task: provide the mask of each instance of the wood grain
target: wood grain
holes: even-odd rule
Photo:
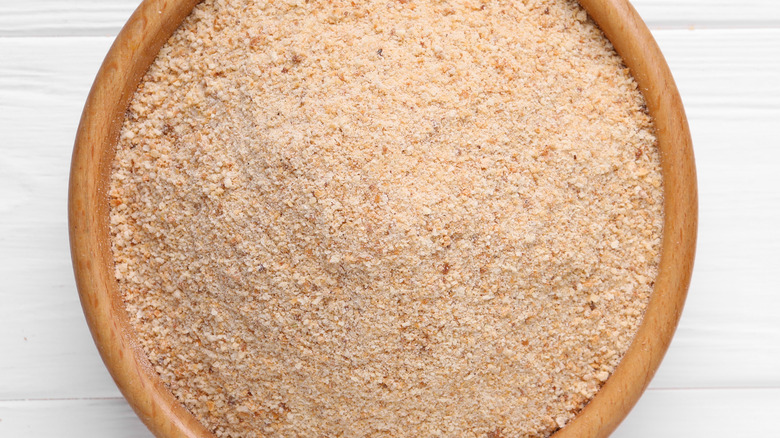
[[[613,433],[612,438],[663,437],[738,437],[766,435],[766,430],[780,430],[780,416],[776,415],[780,408],[780,388],[768,389],[743,389],[647,390],[628,419]],[[142,438],[153,437],[122,398],[108,399],[29,400],[0,401],[0,437],[81,437]],[[45,414],[47,421],[41,421]]]
[[[103,64],[87,101],[77,135],[72,164],[69,197],[69,217],[72,254],[78,289],[90,329],[103,359],[122,392],[147,426],[158,436],[211,436],[167,391],[136,344],[114,281],[107,224],[106,186],[115,143],[126,106],[140,78],[159,48],[196,2],[191,0],[175,2],[148,0],[143,3],[122,30]],[[697,211],[696,182],[690,135],[682,104],[669,70],[649,31],[631,6],[623,0],[582,0],[582,4],[609,37],[632,71],[644,94],[650,111],[654,118],[661,151],[665,190],[665,215],[661,262],[654,292],[636,338],[613,375],[598,394],[568,426],[555,435],[561,437],[606,436],[619,424],[647,386],[669,344],[681,312],[691,274],[695,244]]]
[[[701,215],[697,261],[687,305],[673,347],[653,383],[653,387],[780,387],[780,319],[776,316],[780,303],[780,288],[775,280],[780,250],[780,204],[780,175],[776,170],[780,155],[772,128],[780,118],[780,87],[776,73],[780,65],[780,30],[690,31],[655,32],[673,69],[688,111],[697,155]]]
[[[650,388],[672,388],[661,399],[653,389],[647,391],[624,424],[634,424],[627,436],[620,426],[615,437],[696,436],[697,429],[708,430],[713,437],[740,436],[738,426],[754,432],[779,428],[775,416],[758,416],[763,405],[777,408],[778,394],[759,399],[761,392],[741,388],[780,387],[780,322],[776,316],[780,295],[775,276],[780,246],[780,201],[776,187],[780,187],[780,174],[775,173],[780,154],[772,127],[780,116],[780,91],[776,78],[780,65],[780,29],[720,29],[653,32],[671,67],[685,103],[696,149],[699,174],[701,217],[696,266],[687,305],[674,341]],[[82,37],[74,38],[0,38],[0,129],[3,133],[0,166],[0,275],[3,279],[0,296],[0,400],[102,397],[119,394],[89,340],[71,276],[64,219],[68,158],[78,117],[90,84],[113,38]],[[135,415],[113,414],[114,409],[101,409],[101,404],[122,406],[124,399],[83,404],[73,399],[74,408],[50,409],[48,404],[30,403],[24,413],[29,437],[82,436],[76,428],[45,428],[44,424],[61,425],[61,415],[82,419],[108,418],[96,423],[94,436],[122,436],[124,430],[144,430]],[[21,436],[4,428],[19,410],[0,410],[0,436]],[[706,415],[709,409],[731,415]],[[721,388],[703,391],[695,388]]]
[[[746,389],[648,390],[625,422],[615,432],[612,438],[659,437],[681,438],[686,437],[750,437],[773,436],[768,431],[780,430],[780,418],[777,414],[780,410],[780,388],[765,388],[763,389]]]
[[[66,40],[44,38],[0,39],[0,129],[2,133],[0,167],[0,342],[0,399],[97,396],[117,396],[115,386],[97,358],[75,291],[68,248],[66,212],[68,171],[74,133],[86,94],[103,57],[111,44],[110,38],[89,38]]]
[[[12,1],[0,0],[0,37],[57,36],[115,36],[119,31],[129,16],[139,4],[139,0],[40,0]]]
[[[780,159],[774,127],[780,117],[780,28],[744,29],[741,14],[776,17],[780,14],[780,2],[764,2],[764,7],[749,7],[755,2],[717,1],[705,9],[700,0],[656,2],[634,1],[643,17],[648,4],[659,4],[655,16],[705,18],[715,11],[728,11],[717,17],[718,26],[696,26],[696,31],[659,29],[653,32],[672,70],[686,107],[696,150],[701,214],[696,264],[687,303],[674,340],[648,391],[613,436],[619,438],[670,436],[747,437],[780,429],[778,411],[780,379],[780,288],[776,280],[780,242],[780,175],[775,170]],[[0,39],[0,210],[0,381],[0,401],[15,400],[13,410],[0,402],[0,437],[150,436],[123,398],[91,400],[96,397],[120,396],[89,338],[72,279],[65,222],[68,163],[79,115],[94,75],[114,38],[95,36],[36,36],[23,16],[8,20],[7,7],[22,9],[38,1],[13,2],[0,0],[0,34],[4,34],[10,21],[28,36]],[[77,35],[91,35],[91,29],[81,30],[75,13],[64,21],[60,5],[80,3],[67,0],[52,0],[37,10],[35,20],[44,23],[63,23]],[[92,0],[95,7],[126,3],[126,14],[115,13],[116,32],[138,2],[134,1]]]
[[[674,73],[686,107],[697,154],[701,216],[696,266],[686,307],[675,338],[650,388],[687,388],[780,386],[780,323],[775,315],[780,303],[775,275],[780,249],[780,205],[776,187],[780,187],[780,175],[775,170],[780,154],[772,127],[780,117],[780,84],[775,80],[780,67],[780,29],[661,31],[653,32]],[[0,271],[0,334],[0,392],[0,399],[106,397],[120,395],[89,339],[72,278],[65,221],[68,164],[78,118],[93,78],[113,38],[101,37],[36,38],[0,38],[0,127],[3,133],[0,164]]]
[[[131,13],[139,4],[139,0],[30,0],[22,1],[0,0],[0,36],[87,36],[116,35]],[[683,0],[632,0],[634,6],[651,29],[692,28],[780,27],[780,10],[774,0]]]
[[[85,437],[140,438],[152,436],[123,398],[101,399],[29,400],[0,401],[0,437]],[[41,421],[41,412],[46,412],[47,420]]]
[[[627,415],[651,380],[670,343],[682,311],[692,272],[696,241],[698,205],[695,168],[690,134],[681,99],[670,71],[653,37],[630,3],[623,1],[579,0],[582,5],[610,40],[629,68],[643,93],[650,113],[654,119],[664,179],[664,226],[659,271],[653,292],[641,325],[631,345],[619,365],[604,386],[573,421],[554,436],[564,437],[600,437],[609,435]]]
[[[649,26],[654,29],[693,28],[737,28],[776,27],[780,26],[780,10],[775,2],[768,0],[660,0],[632,0],[631,2]]]
[[[77,134],[71,167],[68,210],[71,250],[77,286],[86,318],[99,352],[120,390],[141,419],[156,435],[167,437],[185,437],[210,436],[209,432],[176,400],[155,374],[145,355],[136,343],[117,289],[108,239],[106,189],[114,147],[127,106],[140,80],[162,45],[191,10],[196,1],[149,0],[142,3],[119,34],[102,65],[86,103]]]

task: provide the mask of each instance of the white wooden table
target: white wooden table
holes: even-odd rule
[[[697,259],[690,294],[677,334],[662,366],[640,402],[616,432],[615,437],[711,437],[780,436],[780,135],[780,2],[773,0],[635,0],[635,6],[653,31],[671,67],[683,97],[692,130],[700,185],[700,226]],[[71,148],[81,109],[97,69],[117,32],[137,4],[137,0],[0,0],[0,437],[147,437],[151,436],[120,395],[99,358],[84,321],[71,272],[66,221],[66,195]]]

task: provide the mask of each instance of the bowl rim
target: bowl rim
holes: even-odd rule
[[[101,357],[120,390],[143,422],[157,437],[214,437],[166,388],[137,342],[114,277],[108,222],[109,207],[107,190],[111,165],[124,115],[139,82],[163,45],[200,0],[144,0],[121,30],[101,66],[85,104],[76,137],[71,164],[68,211],[71,254],[76,282],[84,314]],[[557,438],[608,436],[626,416],[646,388],[665,354],[680,318],[690,281],[695,253],[698,211],[696,174],[690,132],[680,96],[667,64],[648,28],[627,0],[578,0],[613,44],[639,85],[655,123],[661,157],[664,191],[664,220],[659,271],[644,318],[628,350],[614,372],[596,395],[572,421],[553,435]]]

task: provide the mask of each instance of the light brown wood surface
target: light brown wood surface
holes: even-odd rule
[[[136,343],[114,278],[108,228],[108,201],[106,190],[117,137],[128,103],[142,76],[163,44],[199,0],[145,0],[120,33],[100,69],[84,109],[73,153],[69,194],[69,217],[72,260],[82,305],[95,342],[106,365],[121,391],[139,416],[155,435],[161,437],[213,437],[167,390]],[[640,85],[655,121],[661,151],[665,196],[665,216],[661,263],[653,294],[642,325],[622,362],[598,394],[572,422],[554,435],[559,438],[608,436],[629,412],[653,376],[671,340],[685,300],[693,264],[697,222],[697,198],[695,169],[688,125],[678,92],[665,61],[649,31],[626,0],[580,0],[582,4],[612,42]]]

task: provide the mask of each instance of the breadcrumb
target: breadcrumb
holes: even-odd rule
[[[657,274],[663,213],[660,161],[652,123],[636,83],[608,41],[577,3],[567,0],[457,0],[422,2],[411,0],[287,0],[281,1],[205,0],[168,41],[142,81],[127,112],[111,174],[111,232],[116,277],[139,342],[168,388],[196,417],[219,437],[420,437],[424,436],[499,437],[548,436],[568,423],[596,393],[620,361],[640,323]]]

